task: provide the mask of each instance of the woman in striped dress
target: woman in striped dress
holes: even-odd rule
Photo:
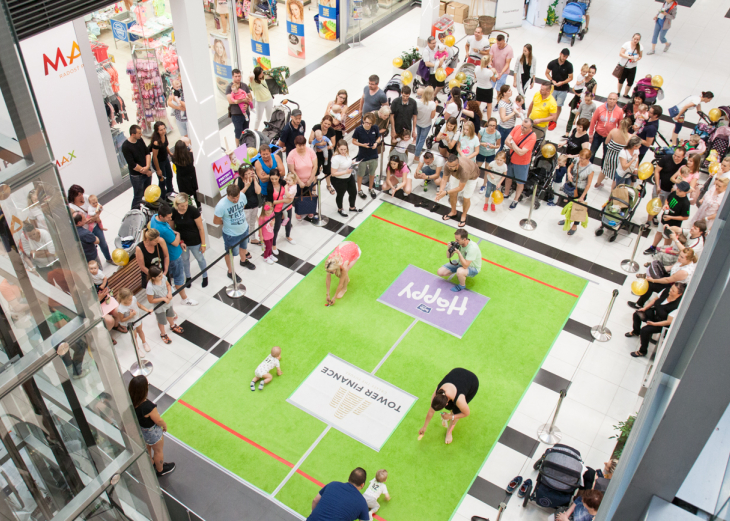
[[[619,163],[618,155],[625,147],[630,137],[629,130],[632,124],[630,118],[624,118],[619,125],[619,127],[610,131],[606,139],[608,143],[602,170],[599,176],[595,187],[599,189],[602,185],[602,181],[606,178],[613,180],[612,189],[616,186],[614,176]]]

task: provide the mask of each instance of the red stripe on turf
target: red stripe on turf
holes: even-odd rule
[[[178,402],[192,411],[198,414],[214,424],[232,434],[280,462],[293,469],[294,464],[279,456],[253,441],[200,410],[180,399]],[[295,472],[320,487],[324,487],[326,485],[319,481],[299,469]],[[375,515],[373,517],[381,521],[387,521],[379,516]]]
[[[543,285],[576,298],[580,297],[579,296],[530,276],[504,266],[485,258],[481,259],[493,265]],[[447,243],[409,228],[376,215],[371,215],[375,218],[393,225],[413,233],[441,244],[446,245]]]

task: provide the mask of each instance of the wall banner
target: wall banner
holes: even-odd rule
[[[253,58],[253,67],[259,66],[266,70],[271,70],[270,49],[269,43],[270,41],[268,27],[268,19],[259,15],[249,14],[249,20]]]
[[[214,73],[217,86],[221,92],[225,93],[227,87],[232,81],[232,68],[230,47],[228,37],[229,36],[215,33],[210,33],[209,37],[211,50],[213,58]]]
[[[287,30],[288,36],[288,47],[289,55],[303,59],[305,58],[305,44],[303,18],[303,5],[301,0],[287,0],[286,5]]]
[[[337,22],[337,0],[319,0],[319,12],[318,16],[319,20],[319,37],[329,40],[336,40],[338,31]]]

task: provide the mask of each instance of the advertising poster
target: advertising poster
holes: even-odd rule
[[[337,0],[319,0],[319,37],[329,40],[337,40]]]
[[[253,57],[253,61],[254,67],[259,66],[266,70],[270,70],[271,68],[268,22],[266,18],[258,15],[250,14],[249,19]]]
[[[238,177],[238,171],[241,165],[250,164],[247,154],[248,150],[246,145],[241,145],[226,156],[219,159],[212,164],[214,176],[221,195],[225,195],[226,188],[230,184]]]
[[[303,5],[301,0],[287,0],[286,6],[288,41],[288,47],[289,55],[303,59],[305,58],[305,44],[303,18]]]
[[[64,186],[81,185],[88,194],[99,194],[110,188],[113,183],[104,151],[104,146],[100,132],[69,131],[69,129],[95,129],[99,126],[85,73],[80,50],[71,21],[19,42],[21,50],[52,152]]]
[[[225,93],[227,85],[232,82],[232,71],[230,47],[228,37],[224,35],[213,33],[209,34],[210,44],[213,60],[213,65],[216,84],[221,91]]]

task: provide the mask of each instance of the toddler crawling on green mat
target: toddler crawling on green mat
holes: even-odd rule
[[[270,372],[273,368],[277,368],[277,376],[281,376],[282,372],[280,368],[281,352],[281,347],[276,346],[271,349],[271,354],[267,356],[261,364],[255,369],[255,378],[251,381],[250,386],[251,391],[256,391],[256,382],[261,379],[258,389],[263,391],[264,385],[271,382],[273,378]]]
[[[386,500],[390,501],[391,497],[385,484],[388,474],[387,470],[382,469],[377,471],[375,478],[371,480],[368,488],[363,494],[369,509],[371,520],[374,519],[373,515],[379,510],[380,506],[378,502],[378,499],[381,494],[385,496]]]

